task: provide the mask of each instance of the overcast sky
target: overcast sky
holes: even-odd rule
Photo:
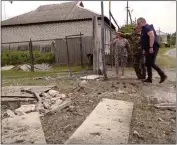
[[[167,33],[174,33],[176,30],[176,1],[129,1],[130,10],[134,10],[132,12],[132,19],[139,18],[137,17],[142,17],[146,18],[149,24],[153,24],[156,30],[160,28],[161,31]],[[63,1],[14,1],[12,4],[8,1],[3,1],[2,4],[2,20],[6,19],[25,13],[35,9],[41,5],[52,4],[57,4],[65,2]],[[125,8],[126,6],[126,1],[112,1],[111,4],[111,11],[117,22],[120,26],[126,23],[126,10]],[[100,14],[101,12],[101,8],[100,1],[83,1],[84,7],[95,12]],[[104,12],[107,17],[108,15],[109,3],[108,1],[104,1]]]

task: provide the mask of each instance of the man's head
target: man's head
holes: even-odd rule
[[[134,29],[134,30],[136,34],[140,34],[141,32],[141,27],[140,26],[136,26]]]
[[[121,36],[121,32],[117,32],[116,34],[116,38],[120,38]]]
[[[137,25],[140,27],[142,27],[146,25],[147,23],[145,19],[146,18],[141,17],[137,19]]]

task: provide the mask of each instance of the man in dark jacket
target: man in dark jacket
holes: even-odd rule
[[[156,57],[158,53],[159,47],[158,41],[157,40],[157,36],[153,26],[152,25],[148,25],[145,19],[141,17],[137,19],[137,25],[141,27],[142,28],[141,35],[141,46],[144,50],[146,54],[146,63],[148,75],[148,77],[144,82],[152,83],[152,68],[156,70],[160,76],[160,82],[158,83],[162,83],[166,80],[167,76],[155,63]]]

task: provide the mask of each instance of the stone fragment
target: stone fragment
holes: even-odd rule
[[[162,122],[164,120],[161,118],[157,118],[159,119],[157,120]]]
[[[137,133],[136,129],[133,133],[134,136],[140,137],[140,135],[138,131]]]
[[[66,126],[65,126],[63,130],[65,133],[71,130],[72,128],[73,127],[69,124]]]
[[[51,98],[52,96],[50,94],[46,93],[42,93],[42,96],[46,98]]]
[[[12,111],[8,109],[3,115],[3,117],[8,118],[8,117],[12,118],[16,116],[13,111]]]
[[[59,92],[55,90],[49,90],[48,93],[50,95],[53,97],[54,97],[59,94]]]

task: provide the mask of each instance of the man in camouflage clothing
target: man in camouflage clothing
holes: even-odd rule
[[[133,62],[133,66],[136,74],[139,80],[140,79],[145,79],[146,77],[145,61],[145,57],[141,48],[140,41],[140,35],[141,29],[139,27],[135,27],[137,28],[134,28],[134,33],[130,33],[122,34],[122,37],[126,38],[129,41],[130,45],[129,56],[131,56]]]

